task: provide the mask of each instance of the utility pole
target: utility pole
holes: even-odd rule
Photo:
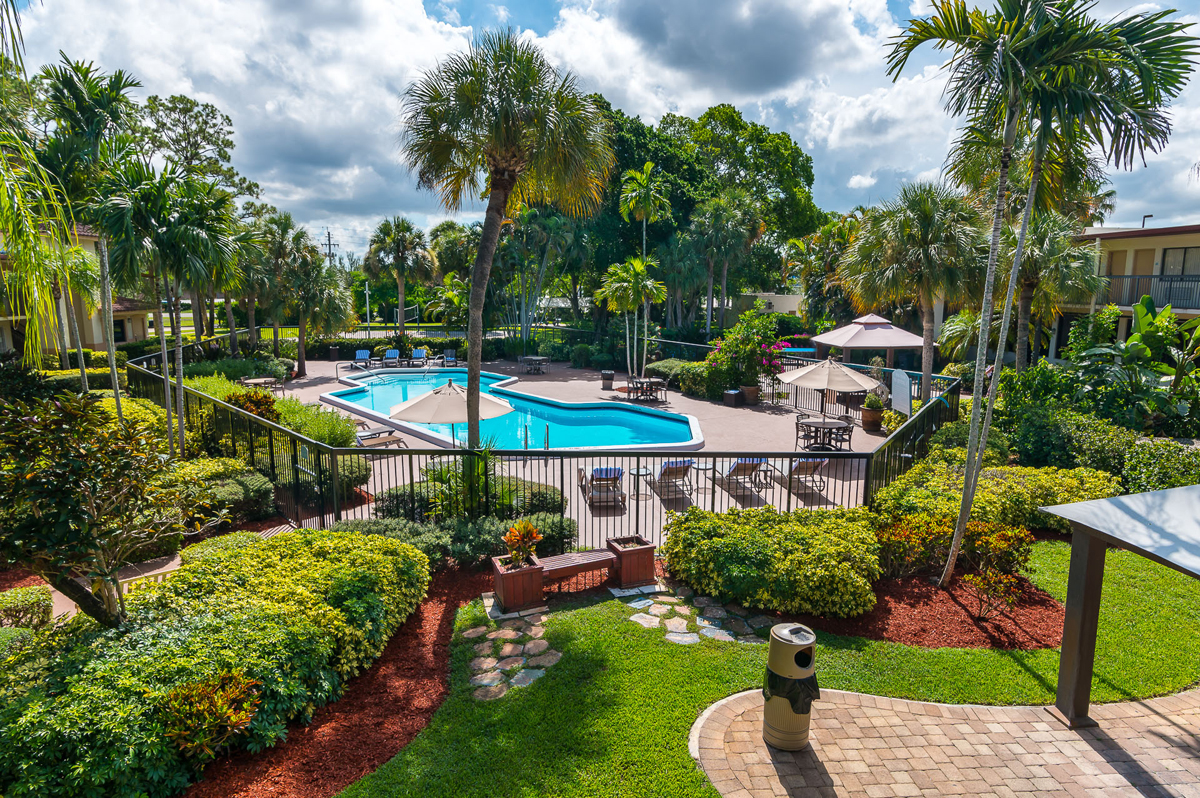
[[[327,260],[332,263],[334,258],[333,250],[340,246],[332,241],[332,236],[331,231],[327,227],[326,236],[326,252]]]

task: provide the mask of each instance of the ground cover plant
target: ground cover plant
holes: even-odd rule
[[[384,766],[343,792],[345,798],[416,796],[424,798],[485,798],[536,795],[571,797],[656,795],[665,798],[717,797],[687,753],[687,735],[699,712],[734,692],[761,687],[767,647],[703,640],[694,646],[679,646],[664,640],[662,630],[643,629],[627,620],[634,610],[613,599],[594,604],[584,598],[547,618],[545,640],[564,657],[531,687],[512,690],[500,701],[474,701],[469,680],[474,641],[456,635],[452,648],[450,696],[421,735]],[[1128,700],[1186,689],[1200,679],[1200,639],[1191,633],[1200,603],[1200,583],[1130,553],[1111,550],[1107,560],[1093,688],[1094,701]],[[936,702],[1029,705],[1052,703],[1057,679],[1058,650],[928,649],[823,633],[819,628],[816,663],[822,687]],[[1064,599],[1070,546],[1058,540],[1033,544],[1030,578],[1060,601]],[[455,625],[460,632],[485,621],[478,602],[461,610]]]
[[[129,596],[129,617],[121,629],[106,630],[81,615],[65,627],[32,636],[0,671],[0,793],[13,796],[173,796],[197,777],[218,751],[232,746],[258,752],[284,736],[288,721],[307,721],[315,709],[339,697],[347,681],[372,663],[392,634],[424,598],[429,579],[427,558],[414,548],[380,536],[302,530],[239,546],[206,541],[167,582]]]

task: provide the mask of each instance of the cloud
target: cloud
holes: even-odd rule
[[[851,189],[860,189],[872,187],[877,182],[877,178],[871,175],[855,174],[846,183],[847,187]]]
[[[505,5],[489,4],[489,7],[498,21],[501,25],[505,24],[510,18],[510,11]]]

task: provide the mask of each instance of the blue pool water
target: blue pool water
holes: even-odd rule
[[[815,355],[815,348],[800,348],[791,347],[781,350],[790,355],[801,357],[806,357]]]
[[[606,448],[663,444],[681,444],[691,441],[693,437],[688,418],[682,415],[606,402],[566,403],[535,398],[494,387],[496,383],[512,378],[485,372],[481,378],[481,389],[509,402],[515,410],[503,416],[482,421],[480,427],[481,438],[503,449],[524,449],[528,433],[528,449],[544,449],[548,433],[550,448]],[[332,396],[387,417],[394,406],[439,387],[451,379],[465,387],[467,378],[465,369],[438,369],[414,374],[386,374],[358,379],[364,387],[333,391]],[[404,422],[450,439],[451,425],[430,425]],[[461,445],[466,441],[466,424],[455,425],[455,435]]]

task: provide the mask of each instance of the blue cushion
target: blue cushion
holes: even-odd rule
[[[766,463],[768,459],[764,458],[738,458],[736,462],[742,464],[749,464],[747,463],[759,464]]]
[[[355,355],[355,359],[369,359],[370,355],[370,350],[358,350]]]
[[[592,474],[593,478],[606,479],[620,479],[623,475],[623,469],[619,467],[601,467],[593,469]]]
[[[663,469],[672,468],[676,468],[694,465],[694,460],[690,459],[686,459],[682,460],[665,461],[662,466]]]
[[[388,358],[399,358],[399,351],[395,349],[391,349],[386,351],[385,356]]]

